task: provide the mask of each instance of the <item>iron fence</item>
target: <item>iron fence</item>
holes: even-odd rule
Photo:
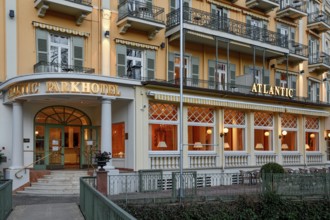
[[[94,73],[95,70],[91,68],[85,68],[87,67],[68,65],[63,65],[58,63],[54,63],[43,61],[41,61],[34,65],[34,73],[53,72],[60,72],[69,73],[73,72],[84,73]]]
[[[6,219],[9,215],[12,210],[12,180],[0,180],[0,219]]]
[[[80,180],[80,207],[83,214],[86,220],[102,219],[103,220],[123,220],[136,219],[121,208],[103,195],[95,189],[96,184],[95,177],[81,177]]]
[[[325,12],[319,11],[317,11],[313,13],[309,13],[308,16],[308,24],[310,24],[318,22],[323,22],[327,24],[328,26],[330,23],[330,14]]]

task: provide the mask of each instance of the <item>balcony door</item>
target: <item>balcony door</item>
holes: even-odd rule
[[[70,54],[70,38],[66,36],[62,36],[57,34],[50,34],[50,38],[49,43],[50,41],[50,47],[49,60],[51,65],[55,67],[54,70],[58,72],[61,72],[66,70],[70,64],[70,58],[69,60]]]
[[[217,85],[217,89],[220,90],[226,90],[227,80],[227,65],[222,63],[219,63],[218,66],[215,77]]]

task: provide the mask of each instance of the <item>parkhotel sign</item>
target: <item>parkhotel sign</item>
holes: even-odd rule
[[[288,97],[292,98],[293,96],[293,89],[282,87],[266,85],[267,84],[258,84],[254,83],[252,86],[251,92],[255,93],[266,94],[276,96]]]
[[[120,92],[118,86],[113,84],[107,83],[92,82],[78,81],[60,81],[56,81],[36,82],[32,82],[20,83],[10,87],[8,91],[8,99],[13,99],[17,97],[30,95],[45,94],[88,94],[98,95],[115,96],[120,96]]]

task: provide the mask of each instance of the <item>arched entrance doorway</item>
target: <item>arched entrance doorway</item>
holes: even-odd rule
[[[92,155],[98,148],[99,127],[93,127],[90,118],[83,112],[74,108],[66,106],[51,106],[43,109],[38,112],[35,117],[34,122],[35,131],[34,150],[35,169],[52,169],[75,168],[79,168],[88,167],[92,162]]]

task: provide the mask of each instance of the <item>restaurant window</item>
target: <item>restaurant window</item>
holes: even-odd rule
[[[319,119],[317,118],[311,117],[307,117],[305,121],[305,147],[306,151],[318,151],[319,149]]]
[[[149,138],[150,142],[149,145],[149,149],[153,151],[176,151],[178,148],[177,140],[178,134],[178,111],[176,105],[161,103],[149,103]]]
[[[209,151],[214,150],[214,121],[215,123],[214,116],[214,109],[210,108],[207,108],[190,106],[188,108],[188,149],[191,151]]]
[[[297,117],[293,115],[285,114],[281,116],[281,129],[282,127],[281,136],[281,147],[282,151],[296,151],[297,149]]]
[[[273,114],[271,113],[259,112],[255,112],[254,115],[254,149],[258,151],[270,151],[274,149],[272,149],[273,135]]]
[[[121,123],[116,123],[112,124],[112,158],[125,158],[125,123],[123,122],[119,122]]]
[[[224,113],[224,128],[228,128],[228,133],[224,135],[224,150],[229,151],[244,151],[245,149],[245,136],[246,126],[245,113],[240,111],[232,110],[225,110]]]

